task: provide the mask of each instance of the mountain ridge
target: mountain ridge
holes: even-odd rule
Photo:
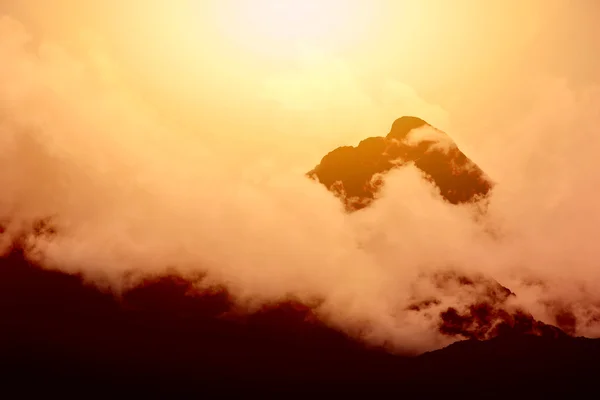
[[[112,293],[103,293],[74,276],[55,271],[43,270],[28,262],[18,252],[0,259],[0,311],[3,317],[0,335],[0,381],[9,384],[27,379],[42,383],[68,385],[85,384],[112,390],[128,389],[136,393],[199,393],[209,388],[221,391],[259,392],[319,390],[419,393],[485,389],[495,391],[534,388],[537,393],[545,388],[537,386],[551,378],[568,385],[590,383],[597,370],[594,366],[600,354],[600,339],[536,336],[514,332],[483,341],[475,339],[460,341],[442,349],[415,356],[392,355],[378,348],[368,347],[315,321],[307,321],[302,307],[279,305],[237,321],[217,318],[230,305],[225,293],[204,293],[199,297],[189,296],[188,284],[178,278],[147,281],[119,300]],[[38,386],[47,393],[49,386]]]

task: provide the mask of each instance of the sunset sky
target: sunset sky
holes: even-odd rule
[[[377,324],[376,338],[390,336],[421,349],[431,347],[431,336],[419,336],[424,323],[391,312],[422,269],[451,264],[489,274],[518,288],[527,274],[538,274],[549,282],[548,293],[523,288],[522,303],[539,318],[548,317],[540,299],[558,299],[574,306],[582,317],[600,308],[598,295],[575,291],[583,281],[591,289],[600,282],[595,239],[600,232],[600,216],[595,188],[600,176],[594,163],[600,150],[600,57],[600,3],[594,1],[516,0],[494,1],[460,0],[280,0],[172,0],[85,1],[81,0],[17,0],[0,2],[0,188],[0,219],[24,223],[36,217],[55,216],[60,232],[57,239],[39,243],[46,265],[72,272],[83,268],[91,276],[107,273],[117,282],[121,273],[133,267],[155,271],[174,263],[188,271],[203,265],[216,283],[224,282],[239,298],[277,298],[292,293],[304,298],[320,296],[330,299],[329,315],[338,309]],[[392,174],[379,205],[349,217],[331,194],[304,176],[330,151],[341,145],[355,145],[366,137],[387,134],[394,119],[404,115],[415,115],[448,133],[461,149],[498,184],[490,204],[490,223],[503,232],[505,241],[493,243],[469,217],[469,210],[442,202],[412,169]],[[600,326],[583,324],[581,333],[599,335]]]
[[[595,21],[600,6],[593,1],[566,1],[518,0],[483,2],[469,0],[389,1],[379,0],[279,1],[259,0],[193,1],[91,1],[59,0],[51,3],[27,0],[2,3],[0,9],[25,23],[30,31],[46,39],[57,40],[70,48],[101,53],[123,75],[124,82],[148,93],[147,99],[198,125],[231,123],[231,114],[264,130],[264,114],[272,114],[273,104],[314,110],[308,130],[337,135],[334,131],[347,131],[338,141],[352,141],[364,136],[364,130],[382,131],[392,118],[416,107],[421,114],[430,114],[441,124],[475,124],[471,114],[482,115],[481,122],[496,123],[501,116],[526,111],[531,105],[542,76],[568,80],[568,84],[581,86],[597,81],[598,61],[592,56],[598,49]],[[339,117],[330,114],[346,113],[347,125],[340,125]],[[305,120],[300,110],[285,116]],[[433,107],[440,107],[446,111],[443,116]]]

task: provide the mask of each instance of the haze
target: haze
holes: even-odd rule
[[[5,243],[35,218],[52,217],[58,235],[48,239],[35,238],[33,256],[47,267],[82,273],[100,286],[119,292],[132,283],[123,276],[133,270],[137,277],[176,268],[183,276],[207,271],[210,284],[224,285],[246,308],[291,297],[306,301],[325,299],[318,312],[326,322],[352,333],[365,323],[369,328],[362,338],[373,343],[391,342],[396,349],[428,350],[448,343],[432,326],[432,322],[403,311],[421,272],[450,267],[490,275],[516,292],[519,304],[543,321],[552,323],[549,307],[569,307],[578,316],[577,335],[597,336],[600,331],[596,237],[599,233],[596,155],[599,150],[600,99],[597,52],[600,41],[595,23],[600,11],[595,2],[525,1],[482,2],[468,1],[376,1],[322,2],[324,7],[298,13],[306,22],[321,17],[311,30],[299,19],[283,24],[251,2],[217,1],[128,2],[63,0],[47,3],[29,0],[2,3],[0,12],[0,218],[6,222]],[[382,198],[368,209],[349,215],[335,197],[304,175],[327,153],[340,145],[354,145],[366,137],[386,134],[393,120],[403,115],[416,115],[446,132],[496,183],[485,225],[473,221],[470,208],[446,204],[412,167],[390,173]],[[448,299],[448,305],[464,301],[459,294]],[[543,287],[525,284],[533,279],[545,282]],[[487,233],[490,226],[499,234],[493,238]]]

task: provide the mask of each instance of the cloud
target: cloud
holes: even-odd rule
[[[407,136],[405,140],[407,144],[413,146],[425,141],[428,141],[433,143],[429,150],[439,150],[446,153],[455,145],[451,138],[442,132],[435,128],[427,127],[422,127],[411,131]]]
[[[557,80],[541,84],[537,100],[526,118],[515,117],[507,130],[472,133],[465,125],[461,141],[479,144],[473,156],[498,184],[491,198],[486,221],[474,221],[470,207],[448,205],[412,166],[388,174],[384,192],[372,207],[348,215],[337,199],[298,170],[343,142],[387,133],[394,118],[413,113],[443,127],[446,112],[417,98],[415,93],[401,84],[384,85],[388,98],[382,103],[363,89],[349,66],[321,59],[296,73],[275,76],[257,97],[268,95],[278,104],[259,116],[276,122],[253,126],[234,121],[229,125],[208,125],[205,130],[223,132],[218,143],[178,128],[131,95],[115,78],[116,63],[111,64],[112,78],[99,71],[93,59],[76,56],[48,41],[33,47],[23,26],[7,17],[0,20],[0,165],[0,219],[7,222],[5,236],[15,234],[36,219],[50,217],[58,232],[54,236],[31,238],[36,257],[45,267],[83,273],[90,280],[121,287],[125,273],[153,274],[174,267],[184,276],[206,271],[209,283],[224,285],[241,304],[276,301],[290,296],[305,301],[324,300],[317,312],[328,322],[351,333],[361,331],[365,340],[421,351],[441,346],[452,340],[439,334],[435,320],[407,310],[415,294],[440,297],[441,307],[468,305],[470,293],[441,291],[422,273],[450,269],[489,275],[518,294],[515,301],[542,320],[553,323],[553,307],[569,308],[577,318],[576,334],[597,335],[600,299],[593,289],[600,283],[596,242],[600,221],[595,190],[600,176],[593,164],[600,144],[597,136],[599,93],[596,89],[576,93]],[[309,157],[289,149],[310,149]],[[492,238],[486,228],[491,226],[499,233]],[[349,128],[351,135],[335,134]],[[285,160],[292,153],[297,159]]]

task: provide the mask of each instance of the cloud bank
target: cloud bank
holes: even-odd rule
[[[30,256],[45,267],[83,274],[87,279],[115,291],[126,290],[133,276],[162,273],[172,267],[184,276],[207,273],[202,285],[223,285],[240,304],[251,309],[259,304],[293,298],[308,303],[319,301],[316,313],[329,323],[374,344],[391,343],[393,349],[423,351],[442,346],[453,340],[438,333],[436,319],[407,309],[416,296],[440,298],[439,308],[465,306],[476,293],[438,287],[422,274],[447,269],[489,276],[518,294],[513,301],[542,321],[554,324],[558,310],[568,310],[576,319],[573,334],[600,336],[600,297],[595,290],[600,282],[596,241],[600,228],[597,188],[600,178],[594,162],[600,147],[600,138],[595,134],[600,118],[600,91],[596,88],[573,91],[562,80],[541,80],[536,100],[525,118],[515,117],[500,131],[472,132],[472,123],[453,124],[441,108],[429,105],[400,83],[385,85],[384,95],[400,101],[394,102],[362,91],[350,70],[332,64],[338,80],[329,88],[349,95],[327,99],[320,83],[329,82],[327,68],[308,66],[297,74],[278,75],[267,83],[262,94],[277,102],[267,113],[273,124],[206,126],[218,136],[217,140],[178,128],[124,89],[97,58],[75,56],[52,42],[32,43],[24,26],[5,16],[0,21],[0,219],[4,228],[2,249],[7,250],[11,240],[39,218],[49,218],[57,233],[46,236],[29,236]],[[341,203],[322,186],[303,175],[340,142],[385,134],[396,116],[424,112],[418,116],[447,131],[498,184],[491,196],[486,221],[474,221],[471,207],[447,204],[413,166],[388,173],[381,197],[368,208],[352,214],[346,213]],[[356,124],[352,116],[361,115],[363,124],[348,136],[336,137],[335,133]],[[312,148],[317,149],[301,154],[292,150]],[[277,99],[283,89],[287,101]],[[334,136],[319,137],[327,130]]]

